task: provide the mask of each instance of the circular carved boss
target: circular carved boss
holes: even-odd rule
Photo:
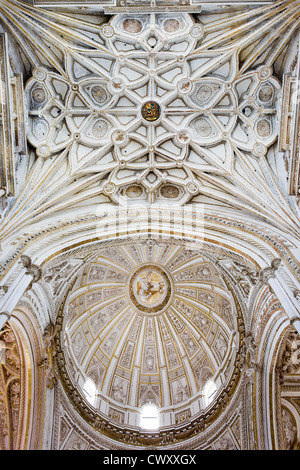
[[[144,103],[141,110],[142,116],[146,121],[153,122],[159,119],[159,118],[161,114],[161,109],[159,105],[159,104],[154,101],[149,101],[145,103]]]
[[[164,310],[168,305],[171,299],[172,293],[172,285],[169,276],[165,270],[156,265],[142,265],[134,272],[129,281],[128,289],[129,297],[133,305],[141,312],[151,314],[157,314]]]

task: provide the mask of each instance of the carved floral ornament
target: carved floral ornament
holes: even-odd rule
[[[84,51],[85,64],[67,55],[65,76],[44,67],[37,67],[26,87],[29,116],[28,138],[40,158],[49,158],[68,148],[71,174],[84,174],[103,173],[102,190],[116,201],[143,199],[153,202],[158,199],[184,203],[200,189],[196,174],[203,171],[231,171],[234,155],[241,151],[258,158],[264,155],[277,136],[276,114],[281,85],[273,76],[271,67],[260,66],[255,70],[240,74],[238,66],[237,53],[197,52],[197,45],[203,34],[202,26],[194,21],[189,14],[157,14],[145,15],[116,15],[109,23],[102,26],[100,36],[101,51]]]

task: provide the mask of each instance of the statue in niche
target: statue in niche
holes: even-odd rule
[[[40,362],[39,366],[45,366],[46,382],[46,388],[52,389],[56,383],[58,379],[57,375],[55,371],[55,358],[56,354],[55,347],[55,339],[57,332],[57,328],[55,325],[49,324],[45,330],[43,340],[44,338],[44,344],[46,353],[46,357]]]

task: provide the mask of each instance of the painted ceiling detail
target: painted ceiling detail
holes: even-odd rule
[[[262,66],[251,72],[240,73],[235,53],[202,52],[197,50],[197,45],[203,34],[203,29],[187,14],[177,14],[175,19],[168,14],[139,15],[117,15],[107,24],[103,25],[99,36],[94,38],[101,50],[82,52],[86,62],[67,55],[65,76],[41,67],[36,68],[25,90],[29,108],[29,140],[37,149],[37,155],[46,159],[69,147],[71,174],[92,174],[99,171],[103,176],[103,190],[117,201],[143,199],[152,202],[158,199],[184,203],[198,190],[195,172],[226,171],[231,174],[235,149],[250,153],[256,157],[264,155],[277,136],[278,129],[276,117],[281,84],[272,76],[272,68]]]
[[[124,246],[108,247],[94,261],[89,263],[78,278],[65,306],[64,313],[64,335],[62,347],[68,372],[83,395],[85,383],[90,379],[96,388],[94,401],[91,402],[95,409],[108,417],[109,405],[122,414],[124,423],[139,427],[140,407],[146,403],[155,403],[160,409],[162,426],[171,425],[169,407],[188,410],[189,417],[197,415],[206,407],[203,388],[209,379],[213,379],[219,388],[226,385],[232,372],[239,342],[235,306],[230,295],[213,264],[200,256],[198,252],[176,245],[155,244],[150,250],[146,243],[134,243]],[[129,406],[132,413],[124,413]]]

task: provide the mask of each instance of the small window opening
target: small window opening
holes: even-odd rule
[[[144,429],[152,430],[160,428],[159,427],[159,412],[157,407],[153,404],[148,404],[144,406],[143,407],[141,411],[141,427]]]
[[[209,380],[205,385],[203,390],[204,394],[205,405],[207,406],[212,402],[217,391],[217,387],[214,381],[213,380]]]

